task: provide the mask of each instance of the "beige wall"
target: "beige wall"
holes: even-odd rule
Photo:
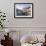
[[[23,36],[27,37],[25,36],[30,36],[31,37],[32,36],[37,39],[38,37],[39,43],[41,41],[45,41],[44,40],[45,33],[46,31],[29,31],[30,30],[26,31],[20,31],[14,30],[11,32],[9,32],[9,38],[10,36],[13,40],[13,46],[20,46],[20,44],[21,46],[20,41],[23,37]],[[5,35],[7,35],[7,33],[3,31],[4,32],[0,31],[0,42],[1,44],[1,39],[5,40],[3,39],[5,39],[4,36]],[[21,28],[21,30],[22,30],[22,29]],[[43,40],[41,40],[41,39],[42,39]]]
[[[0,0],[0,10],[2,10],[3,12],[6,12],[6,16],[7,16],[7,21],[5,22],[5,26],[8,27],[8,29],[11,29],[13,31],[14,30],[14,31],[22,31],[20,32],[20,36],[26,34],[29,32],[29,35],[31,31],[38,31],[39,33],[40,31],[45,31],[44,33],[46,33],[46,5],[45,5],[46,4],[46,0]],[[26,2],[26,3],[33,3],[34,5],[33,5],[33,12],[35,13],[33,14],[34,18],[14,18],[14,3],[18,3],[19,2],[19,3]],[[19,36],[16,34],[16,36]],[[7,22],[9,20],[9,22]],[[11,27],[13,27],[12,29]],[[38,33],[36,32],[36,33]],[[18,37],[17,37],[18,38]],[[17,46],[18,46],[18,45]]]
[[[10,21],[6,23],[5,26],[8,27],[46,27],[46,7],[45,3],[46,5],[46,0],[0,0],[0,9],[5,12],[6,12],[7,20],[8,20]],[[33,9],[34,15],[33,13],[34,18],[33,19],[29,18],[14,18],[14,3],[19,3],[17,2],[21,3],[24,2],[29,3],[33,3],[34,5],[33,4]]]

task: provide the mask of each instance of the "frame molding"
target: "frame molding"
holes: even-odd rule
[[[33,13],[34,15],[33,8],[33,3],[14,3],[14,18],[34,18]],[[32,4],[32,17],[15,17],[15,5],[18,4]]]

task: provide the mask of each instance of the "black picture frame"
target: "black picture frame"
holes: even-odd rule
[[[14,18],[33,18],[33,3],[14,3]]]

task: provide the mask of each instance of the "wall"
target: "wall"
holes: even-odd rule
[[[0,0],[0,10],[4,11],[6,13],[7,19],[8,20],[10,21],[6,23],[5,26],[8,27],[46,27],[46,20],[45,22],[46,18],[46,7],[45,3],[46,5],[46,0]],[[14,18],[14,3],[19,3],[17,2],[21,3],[24,2],[33,3],[34,4],[33,7],[33,14],[34,18]]]
[[[24,35],[24,37],[27,36],[31,36],[29,37],[33,36],[34,39],[34,36],[37,40],[38,37],[39,43],[41,41],[45,41],[44,40],[45,33],[46,31],[22,31],[12,30],[13,31],[9,32],[9,37],[13,39],[13,46],[21,46],[20,41],[21,39],[22,41],[21,37],[22,39]],[[5,40],[4,34],[5,35],[7,35],[7,33],[3,31],[0,31],[0,45],[1,43],[1,39]],[[43,40],[41,40],[41,39],[42,39]]]
[[[5,27],[9,27],[7,28],[12,30],[13,29],[15,31],[21,31],[20,34],[20,36],[28,33],[29,32],[30,33],[32,31],[38,31],[38,32],[41,31],[45,31],[44,33],[46,33],[46,5],[44,4],[46,4],[46,0],[0,0],[0,10],[1,10],[6,13],[7,19],[5,23]],[[33,7],[33,14],[34,18],[14,18],[14,3],[19,3],[17,2],[21,3],[24,2],[29,3],[33,3],[34,4]],[[16,45],[18,46],[20,44],[17,43]],[[17,33],[16,36],[18,36]],[[8,23],[8,21],[9,21],[9,22]],[[18,40],[18,39],[17,38],[17,40]],[[36,33],[37,33],[37,32],[36,32]]]

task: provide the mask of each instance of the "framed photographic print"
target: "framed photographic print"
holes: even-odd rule
[[[33,15],[33,3],[14,3],[14,17],[31,17],[32,19]]]

